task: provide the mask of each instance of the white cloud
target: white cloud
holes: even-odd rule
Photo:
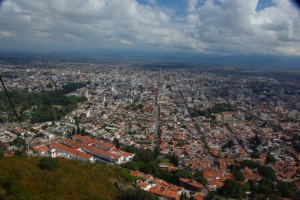
[[[9,37],[11,36],[11,33],[7,31],[1,31],[0,29],[0,36]]]
[[[195,34],[198,39],[203,41],[206,46],[206,51],[219,52],[226,52],[235,54],[242,53],[260,53],[267,52],[271,54],[283,53],[289,55],[300,55],[300,44],[297,36],[300,32],[299,25],[299,12],[293,7],[289,1],[285,0],[276,0],[275,2],[276,6],[267,8],[258,12],[256,10],[258,0],[248,0],[247,2],[238,0],[219,0],[217,4],[210,0],[206,0],[203,5],[193,9],[188,16],[190,26],[194,28],[196,33]]]
[[[277,6],[267,8],[258,12],[255,10],[258,0],[219,0],[216,4],[214,0],[188,0],[186,20],[178,20],[174,12],[164,6],[160,6],[158,1],[152,1],[147,5],[138,4],[135,0],[43,0],[36,1],[25,0],[8,0],[3,3],[0,15],[0,26],[2,30],[0,34],[0,43],[4,36],[14,38],[11,42],[19,42],[30,45],[33,41],[38,49],[39,43],[42,48],[59,49],[86,48],[114,48],[126,45],[138,48],[158,48],[176,50],[185,50],[210,53],[231,54],[268,53],[272,54],[283,53],[289,55],[300,55],[300,43],[299,39],[300,27],[299,23],[300,19],[299,12],[286,0],[274,0]]]
[[[132,45],[134,43],[130,42],[132,41],[126,40],[121,39],[120,42],[125,45]]]

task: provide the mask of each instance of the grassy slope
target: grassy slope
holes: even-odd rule
[[[110,178],[114,178],[124,182],[128,181],[132,178],[123,168],[101,165],[81,163],[73,160],[59,159],[59,168],[53,172],[39,169],[38,165],[40,158],[36,157],[31,159],[25,158],[18,158],[6,158],[0,159],[0,199],[52,199],[115,199],[120,193],[109,180]]]

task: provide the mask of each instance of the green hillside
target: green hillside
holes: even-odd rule
[[[124,169],[117,166],[112,166],[82,163],[74,160],[44,158],[44,160],[39,157],[32,158],[13,157],[11,158],[4,158],[0,159],[0,199],[27,199],[49,199],[53,200],[58,199],[116,199],[122,193],[115,187],[113,182],[117,180],[124,183],[129,183],[133,181],[133,177]]]

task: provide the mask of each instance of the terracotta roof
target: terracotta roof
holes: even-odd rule
[[[114,154],[110,152],[105,151],[94,147],[85,145],[85,146],[82,147],[83,150],[86,149],[97,154],[102,155],[107,157],[112,158],[115,160],[119,160],[121,157],[120,155]]]
[[[73,140],[67,139],[62,142],[66,144],[67,144],[73,147],[76,146],[81,145],[79,143]]]
[[[222,187],[223,186],[223,182],[222,182],[218,180],[208,180],[208,185],[215,186],[218,188]]]
[[[178,192],[176,191],[174,191],[167,189],[164,195],[166,197],[172,199],[177,199],[178,197]]]
[[[195,188],[199,188],[199,189],[203,188],[203,185],[195,181],[189,180],[191,179],[179,178],[180,183],[184,184],[186,186],[191,186]]]
[[[255,173],[251,170],[247,168],[245,168],[244,171],[244,177],[247,179],[252,179],[257,180],[263,178],[261,176]]]
[[[84,143],[89,143],[90,145],[90,143],[101,146],[110,150],[114,148],[114,145],[102,142],[91,138],[79,135],[73,135],[72,137],[79,140],[86,142]]]
[[[199,192],[194,195],[195,200],[204,200],[205,199],[205,195],[203,193]]]
[[[155,186],[151,188],[150,189],[149,191],[153,193],[158,195],[163,196],[165,195],[167,189],[163,187]]]
[[[124,157],[129,157],[133,155],[132,153],[126,152],[116,148],[114,148],[114,149],[110,151],[115,152],[123,156]]]
[[[50,149],[45,146],[41,145],[42,146],[38,146],[33,148],[34,150],[35,151],[40,154],[48,151]]]
[[[141,181],[137,181],[136,185],[145,190],[148,185],[147,183]]]
[[[57,149],[62,150],[69,153],[73,154],[79,157],[86,158],[84,159],[89,159],[93,157],[93,156],[79,151],[75,149],[73,149],[71,148],[55,142],[50,144],[50,149]]]

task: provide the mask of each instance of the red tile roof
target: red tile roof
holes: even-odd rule
[[[55,142],[50,144],[50,149],[57,149],[62,150],[69,153],[77,156],[80,157],[87,159],[91,159],[93,156],[79,151],[75,149],[73,149],[71,148]]]
[[[50,149],[45,146],[41,145],[42,146],[38,146],[33,148],[34,150],[35,151],[40,154],[48,151]]]
[[[73,135],[72,137],[76,139],[80,140],[87,144],[92,144],[90,143],[101,146],[110,150],[114,148],[114,145],[102,142],[91,138],[79,135]]]
[[[106,157],[113,158],[114,160],[118,160],[122,157],[120,155],[114,154],[110,152],[105,151],[94,147],[85,145],[85,146],[82,147],[82,149],[86,149],[97,154],[102,155]]]

